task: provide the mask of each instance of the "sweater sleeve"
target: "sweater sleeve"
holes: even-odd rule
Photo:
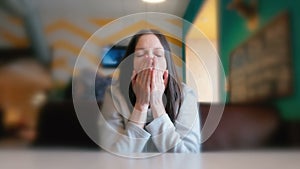
[[[100,146],[104,149],[111,152],[120,154],[135,153],[142,152],[145,145],[150,138],[150,134],[146,131],[135,125],[134,123],[128,122],[118,110],[126,111],[129,108],[122,107],[124,102],[119,95],[113,96],[109,88],[106,92],[99,119],[100,137]],[[118,94],[117,92],[113,94]]]
[[[201,142],[200,133],[200,123],[198,109],[197,98],[193,91],[185,86],[184,91],[184,99],[177,118],[174,125],[167,114],[163,115],[158,118],[154,119],[150,124],[146,126],[147,131],[152,135],[152,139],[155,145],[160,152],[200,152],[200,146]]]

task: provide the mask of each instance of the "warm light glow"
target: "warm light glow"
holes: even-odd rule
[[[165,1],[166,0],[141,0],[148,3],[161,3]]]
[[[218,24],[217,6],[218,1],[216,0],[205,0],[203,4],[201,9],[196,17],[196,18],[193,24],[202,31],[202,33],[206,36],[211,40],[216,40],[218,36],[217,33],[218,33],[217,29],[218,27],[217,23]],[[203,36],[196,31],[191,30],[188,35],[189,38],[194,38],[192,39],[199,38],[203,38]]]

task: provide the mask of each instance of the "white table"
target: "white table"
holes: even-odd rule
[[[176,154],[168,153],[144,159],[133,159],[122,157],[107,153],[94,151],[66,150],[0,150],[0,168],[3,169],[69,169],[116,169],[120,168],[125,169],[158,169],[162,168],[169,169],[201,169],[199,168],[208,169],[288,169],[295,169],[300,168],[300,150],[295,151],[259,151],[237,152],[207,152],[199,154]]]

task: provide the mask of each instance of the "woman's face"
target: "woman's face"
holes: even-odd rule
[[[158,38],[153,34],[145,34],[147,35],[142,35],[139,39],[135,48],[134,59],[134,70],[137,72],[141,71],[141,70],[149,68],[150,67],[143,67],[144,63],[148,61],[146,60],[152,60],[156,59],[156,64],[157,62],[156,68],[157,68],[161,70],[166,70],[167,66],[166,62],[164,49]],[[152,64],[151,68],[153,66]]]

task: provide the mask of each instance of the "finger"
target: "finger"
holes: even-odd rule
[[[147,78],[146,81],[146,85],[148,89],[152,88],[151,87],[151,75],[152,69],[148,69],[146,73]],[[149,87],[150,88],[148,88],[148,87]]]
[[[148,69],[145,68],[148,67],[149,63],[148,64],[149,61],[148,60],[144,63],[145,67],[142,71],[141,74],[142,78],[141,78],[143,86],[144,85],[148,84],[147,83],[148,73]]]
[[[159,83],[163,82],[163,75],[164,71],[160,69],[162,68],[159,68],[158,61],[156,57],[154,60],[154,65],[157,73],[156,74],[156,80],[157,78],[156,82]]]
[[[166,87],[168,82],[168,78],[169,74],[168,75],[168,70],[165,70],[163,75],[164,85]]]
[[[157,61],[158,62],[156,57],[154,57],[153,60],[153,68],[158,69],[157,65]]]
[[[151,91],[153,91],[155,87],[155,74],[156,70],[154,67],[151,72]]]
[[[141,82],[142,83],[146,80],[145,75],[145,73],[146,69],[145,69],[147,66],[147,62],[144,62],[141,67],[139,74],[140,78],[139,79]]]
[[[139,77],[141,77],[139,79],[142,84],[144,80],[144,74],[145,70],[141,70],[139,73]]]
[[[136,84],[136,79],[132,79],[131,82],[133,86]]]
[[[157,61],[155,56],[152,60],[153,60],[153,62],[152,67],[153,65],[152,76],[151,83],[152,87],[152,91],[155,90],[156,86],[157,78],[156,80],[157,76],[157,70],[156,65],[157,67]]]
[[[152,68],[153,66],[153,59],[149,58],[147,60],[148,66],[147,64],[147,68]]]
[[[143,73],[143,71],[139,71],[139,73],[138,73],[135,81],[140,84],[142,84],[144,76]]]
[[[160,79],[159,78],[159,70],[157,69],[155,69],[154,75],[154,79],[153,77],[154,81],[153,85],[154,83],[154,90],[157,90],[159,86]]]
[[[152,60],[151,59],[147,59],[146,62],[146,68],[143,72],[145,73],[143,73],[144,75],[144,79],[143,77],[144,82],[148,82],[150,83],[148,80],[149,76],[148,78],[149,75],[151,80],[151,73],[150,75],[151,70]],[[148,83],[144,83],[146,84]]]
[[[137,79],[136,78],[136,71],[134,69],[132,73],[131,80]]]

